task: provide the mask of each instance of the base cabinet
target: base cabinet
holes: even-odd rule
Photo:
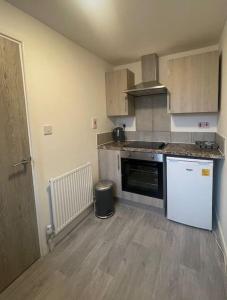
[[[99,176],[100,180],[111,180],[114,184],[114,196],[119,197],[121,197],[122,192],[121,181],[121,166],[120,151],[99,149],[98,151],[99,165]]]

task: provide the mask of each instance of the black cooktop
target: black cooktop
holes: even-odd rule
[[[136,141],[132,141],[134,142],[130,142],[127,146],[127,147],[132,148],[137,148],[154,149],[162,149],[165,145],[165,143],[161,142],[150,142]]]

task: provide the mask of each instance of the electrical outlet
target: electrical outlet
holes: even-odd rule
[[[97,129],[97,118],[93,117],[92,120],[91,124],[92,122],[92,129]]]
[[[203,121],[205,122],[199,122],[198,125],[199,128],[209,128],[210,125],[209,122]]]

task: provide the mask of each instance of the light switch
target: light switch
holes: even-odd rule
[[[91,123],[92,126],[92,129],[97,129],[97,118],[93,117],[91,121],[92,125]]]
[[[52,125],[44,125],[43,127],[43,131],[44,135],[52,135],[53,131]]]

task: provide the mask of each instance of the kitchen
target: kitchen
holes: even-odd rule
[[[170,115],[180,114],[183,119],[183,114],[196,113],[214,113],[218,111],[219,53],[211,48],[209,52],[203,52],[208,49],[202,49],[202,53],[188,54],[179,58],[169,59],[167,72],[168,76],[166,86],[159,83],[159,62],[157,54],[144,55],[141,60],[142,82],[134,86],[134,74],[127,69],[117,70],[106,74],[107,116],[118,116],[117,122],[121,121],[120,115],[124,116],[122,122],[125,122],[125,115],[131,116],[135,113],[136,131],[127,131],[127,127],[115,127],[112,135],[113,141],[99,145],[99,156],[100,178],[111,180],[115,183],[115,197],[134,202],[164,209],[168,219],[192,226],[212,230],[213,216],[212,212],[213,190],[213,171],[216,166],[216,160],[224,159],[224,150],[216,143],[217,139],[222,147],[225,143],[224,138],[213,132],[171,132]],[[198,127],[209,126],[209,122],[199,122]],[[178,191],[174,192],[174,181],[179,183]],[[121,112],[125,101],[128,110]],[[106,138],[110,138],[110,134],[105,134]],[[105,167],[110,164],[112,165],[110,169]],[[123,87],[123,82],[127,85]]]
[[[41,299],[180,299],[227,299],[226,263],[227,248],[226,197],[226,117],[227,13],[225,0],[183,3],[177,0],[172,3],[165,1],[124,1],[80,0],[65,2],[10,0],[0,2],[0,109],[1,119],[0,154],[1,159],[0,204],[0,300]]]

